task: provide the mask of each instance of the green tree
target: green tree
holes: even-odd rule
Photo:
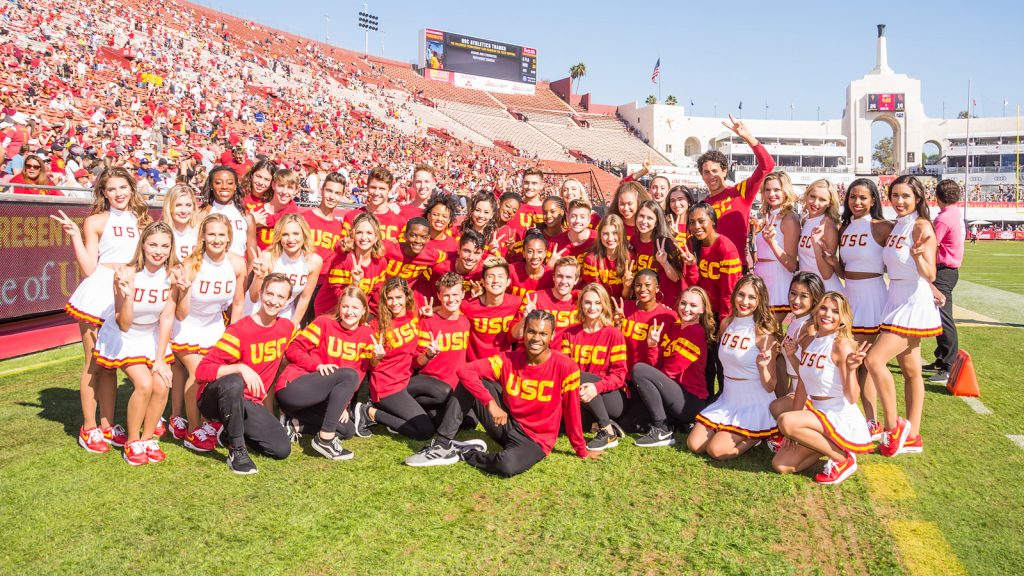
[[[876,143],[874,151],[871,159],[881,166],[890,170],[895,168],[895,159],[893,155],[893,141],[892,137],[884,137]]]
[[[587,73],[586,65],[582,62],[580,62],[572,66],[571,66],[569,71],[571,80],[576,82],[576,91],[578,94],[578,87],[581,80]]]
[[[678,102],[675,96],[674,95],[670,95],[666,98],[665,103],[667,105],[676,105]]]
[[[646,98],[645,103],[649,105],[653,104],[657,104],[657,99],[654,95],[650,95]]]

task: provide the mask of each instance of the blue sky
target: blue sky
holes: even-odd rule
[[[379,17],[383,33],[370,33],[370,52],[396,60],[411,62],[417,58],[417,34],[421,28],[430,27],[538,49],[538,79],[554,80],[567,76],[570,65],[583,61],[589,70],[579,89],[592,92],[596,102],[615,105],[659,94],[650,78],[656,59],[661,58],[661,96],[675,95],[683,105],[695,102],[691,113],[703,116],[733,112],[742,100],[744,117],[764,118],[766,101],[768,118],[789,118],[791,102],[795,119],[814,119],[820,106],[821,119],[841,117],[847,83],[868,73],[875,63],[876,23],[887,23],[889,63],[894,70],[921,79],[926,113],[932,117],[953,116],[966,108],[968,79],[972,79],[978,116],[1001,116],[1004,98],[1009,101],[1006,115],[1013,115],[1017,104],[1024,106],[1024,74],[1020,74],[1024,43],[1019,27],[1024,8],[1016,2],[868,2],[669,2],[577,2],[521,0],[513,3],[437,1],[429,2],[370,2],[369,11]],[[280,0],[202,0],[200,4],[322,41],[328,28],[324,16],[330,15],[330,43],[362,51],[365,38],[355,22],[363,3],[347,1],[299,0],[283,4]]]

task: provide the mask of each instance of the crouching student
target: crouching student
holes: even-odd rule
[[[471,465],[492,474],[509,477],[525,472],[551,452],[557,438],[560,424],[564,420],[566,433],[576,454],[582,458],[598,458],[601,454],[587,451],[581,426],[579,393],[580,373],[578,366],[564,354],[549,349],[556,322],[548,311],[534,310],[525,319],[524,348],[511,352],[502,352],[493,357],[474,361],[458,370],[460,385],[447,403],[443,420],[431,442],[419,452],[406,459],[406,465],[421,467],[455,464],[461,458]],[[464,417],[470,409],[474,410],[488,434],[504,448],[498,453],[486,453],[481,441],[459,442],[454,440]]]
[[[199,383],[197,402],[203,416],[223,423],[221,434],[227,434],[228,466],[235,474],[255,474],[257,470],[246,449],[247,444],[260,453],[275,459],[285,459],[290,453],[290,441],[284,429],[270,411],[267,392],[273,384],[287,345],[294,331],[292,320],[277,317],[290,300],[292,285],[287,275],[274,272],[263,278],[257,311],[231,325],[197,367],[196,378]]]

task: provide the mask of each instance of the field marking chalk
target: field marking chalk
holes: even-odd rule
[[[1024,450],[1024,435],[1006,435],[1006,437],[1019,447]]]
[[[66,358],[53,360],[0,372],[0,377],[3,377],[15,375],[67,362],[80,357],[75,356],[71,356]]]
[[[973,411],[980,415],[987,415],[992,414],[992,411],[981,402],[978,398],[966,396],[960,396],[959,398],[965,402]]]
[[[876,499],[881,501],[896,500],[906,500],[915,498],[916,494],[907,477],[899,466],[891,464],[866,464],[859,467],[864,474],[869,486],[869,490]]]
[[[937,526],[933,522],[902,520],[894,520],[887,523],[889,531],[893,535],[906,567],[913,576],[938,575],[967,575],[968,573]]]

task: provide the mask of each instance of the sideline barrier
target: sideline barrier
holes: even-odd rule
[[[963,350],[959,350],[957,357],[951,369],[949,377],[946,385],[948,390],[955,396],[980,397],[980,392],[972,360],[970,354]]]

